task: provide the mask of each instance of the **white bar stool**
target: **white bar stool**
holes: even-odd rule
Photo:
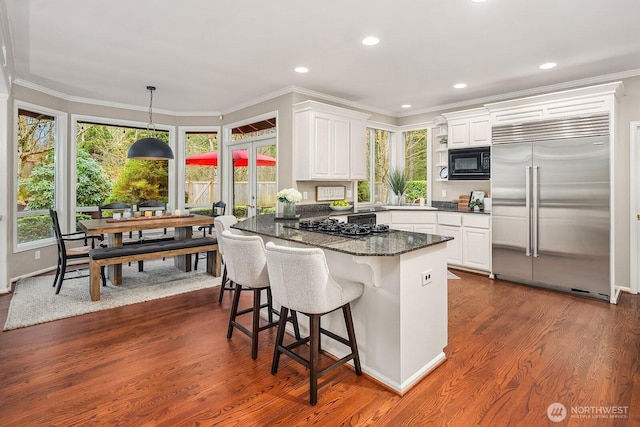
[[[230,315],[227,338],[231,340],[234,329],[238,329],[252,339],[251,356],[255,361],[258,351],[258,336],[259,332],[279,324],[273,321],[273,314],[281,314],[273,310],[272,299],[264,249],[264,244],[260,236],[249,236],[234,234],[229,230],[224,230],[217,245],[223,244],[229,281],[235,286],[234,295]],[[240,295],[243,290],[253,290],[253,306],[239,311]],[[237,317],[248,313],[253,314],[251,331],[237,321]],[[260,327],[260,312],[261,308],[267,308],[268,322]],[[295,313],[288,319],[287,312],[283,321],[291,320],[298,338],[299,332]],[[267,290],[267,304],[261,304],[261,294],[263,290]]]
[[[281,307],[280,311],[281,317],[279,322],[271,372],[275,375],[278,369],[280,354],[285,354],[297,361],[310,370],[310,403],[314,406],[317,402],[318,379],[325,374],[353,359],[356,375],[362,375],[350,303],[363,295],[364,285],[357,282],[334,279],[330,274],[323,250],[316,248],[294,248],[275,245],[272,241],[266,244],[266,257],[273,298]],[[294,343],[284,346],[283,341],[288,310],[306,314],[309,318],[310,330],[308,338],[298,339]],[[350,347],[351,353],[319,371],[318,364],[321,347],[320,333]],[[321,328],[320,321],[321,316],[342,308],[348,339],[339,336],[330,331]],[[308,360],[293,351],[297,347],[309,342],[311,356]]]

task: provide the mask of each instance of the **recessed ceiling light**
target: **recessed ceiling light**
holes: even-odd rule
[[[369,46],[377,45],[380,41],[377,37],[371,36],[367,37],[366,37],[362,40],[362,44]]]
[[[456,85],[455,83],[453,87],[457,89],[462,89],[467,87],[467,84],[463,83],[457,83]]]
[[[557,66],[557,63],[552,62],[548,62],[539,66],[539,69],[544,70],[551,69]]]
[[[402,107],[401,108],[407,109],[412,107],[412,105],[410,104],[404,104],[400,106]]]
[[[485,0],[470,0],[473,2],[479,3],[487,1]]]
[[[299,66],[295,68],[295,72],[300,73],[306,73],[310,70],[306,67],[302,66]]]

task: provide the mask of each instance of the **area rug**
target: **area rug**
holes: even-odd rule
[[[447,279],[454,279],[452,280],[459,279],[461,278],[457,276],[450,271],[447,271],[448,275]]]
[[[131,267],[123,264],[123,284],[115,288],[108,280],[106,288],[101,286],[101,299],[92,303],[90,299],[88,277],[65,280],[58,296],[52,286],[54,275],[49,275],[22,279],[17,282],[10,304],[4,330],[9,330],[112,308],[165,297],[220,285],[220,278],[211,276],[205,271],[200,270],[187,273],[181,271],[174,267],[173,259],[145,261],[144,272],[138,272],[137,263],[132,263]],[[66,277],[73,277],[75,272],[69,271]]]

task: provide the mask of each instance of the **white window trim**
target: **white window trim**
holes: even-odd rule
[[[233,192],[228,183],[233,182],[232,176],[233,170],[226,163],[225,159],[229,158],[234,141],[232,141],[232,131],[234,128],[273,118],[276,118],[276,157],[280,163],[280,151],[281,147],[279,143],[279,125],[280,121],[278,115],[278,111],[274,110],[266,113],[239,121],[224,125],[219,144],[219,150],[224,160],[218,165],[219,171],[219,177],[221,181],[222,199],[229,206],[233,207]],[[277,170],[276,179],[277,185],[279,182],[280,168],[278,165]],[[241,143],[250,142],[249,138],[242,141],[236,143]],[[265,137],[274,138],[273,134]],[[278,184],[276,188],[280,188]],[[260,139],[260,137],[253,140]]]
[[[181,153],[182,162],[176,163],[176,177],[182,177],[177,180],[177,190],[176,194],[180,195],[185,193],[186,184],[184,179],[186,175],[186,135],[190,132],[198,132],[217,133],[218,137],[218,159],[220,160],[222,154],[221,145],[222,134],[221,136],[221,126],[178,126],[178,137],[176,153]],[[185,209],[184,197],[179,197],[175,204],[178,209]],[[218,171],[218,193],[219,195],[222,188],[222,177],[220,173],[220,162],[219,160]]]
[[[140,128],[146,128],[149,123],[111,118],[72,114],[71,117],[71,130],[72,134],[69,140],[68,148],[70,161],[72,161],[75,166],[77,153],[76,139],[78,122],[89,122],[106,125]],[[165,125],[154,123],[155,129],[169,132],[169,145],[174,153],[174,161],[168,160],[168,205],[175,206],[177,196],[176,185],[176,163],[180,162],[184,163],[184,151],[180,155],[176,148],[176,144],[175,140],[176,130],[176,126]],[[71,207],[71,211],[77,212],[76,199],[77,194],[75,185],[71,185],[68,197],[68,203]],[[77,177],[76,168],[74,167],[69,169],[69,182],[73,183],[77,182]],[[82,211],[88,211],[84,207]]]
[[[55,140],[54,147],[54,166],[56,171],[54,184],[55,188],[55,196],[54,205],[59,211],[60,226],[63,233],[66,233],[69,229],[70,219],[66,208],[67,194],[65,171],[67,171],[67,157],[65,157],[65,144],[67,140],[68,113],[61,111],[22,101],[16,100],[14,104],[13,121],[14,119],[13,146],[13,170],[18,171],[18,161],[17,157],[18,147],[18,111],[21,109],[44,114],[54,117],[56,122]],[[17,174],[15,177],[12,181],[12,201],[14,213],[13,216],[13,249],[14,253],[23,252],[51,245],[56,242],[54,238],[49,238],[26,243],[18,244],[18,240],[17,223],[18,219],[16,207],[18,188]]]

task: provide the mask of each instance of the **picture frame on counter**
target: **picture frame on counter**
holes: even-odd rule
[[[471,193],[469,201],[469,207],[473,205],[476,200],[478,200],[482,202],[484,201],[485,193],[484,191],[475,190],[471,192]]]
[[[346,186],[316,186],[316,201],[327,201],[344,200],[346,197]]]

